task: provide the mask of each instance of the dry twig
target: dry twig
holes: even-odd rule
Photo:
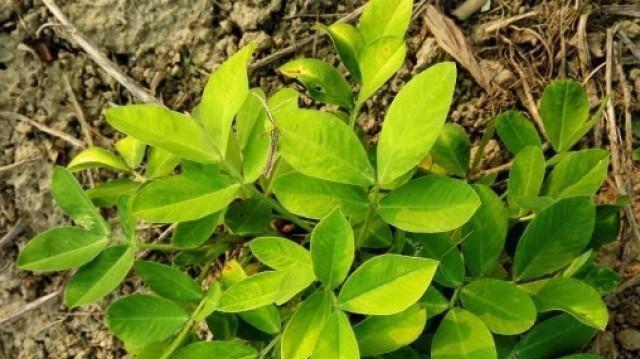
[[[24,228],[22,224],[20,219],[18,219],[18,220],[10,230],[1,238],[0,239],[0,251],[6,245],[10,242],[11,242],[21,234],[24,230]]]
[[[19,167],[25,164],[31,163],[36,161],[40,159],[38,158],[30,158],[25,160],[17,161],[8,165],[0,166],[0,173],[5,172],[7,172]]]
[[[125,74],[110,60],[103,54],[81,33],[77,29],[68,19],[57,5],[54,0],[42,0],[47,7],[56,18],[63,26],[61,27],[75,43],[79,46],[109,75],[126,88],[137,98],[143,102],[161,104],[161,101],[154,97],[145,89],[138,85]]]
[[[39,122],[25,116],[17,113],[4,111],[0,111],[0,116],[13,120],[24,122],[38,129],[43,132],[55,137],[59,138],[78,148],[84,148],[85,144],[81,141],[63,132],[49,127]]]
[[[0,318],[0,325],[11,322],[17,319],[26,313],[35,309],[45,304],[51,300],[57,297],[62,293],[63,289],[59,289],[51,293],[43,296],[29,303],[28,303],[17,311],[11,314],[4,318]]]

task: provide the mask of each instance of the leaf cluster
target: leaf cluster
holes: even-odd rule
[[[600,115],[590,116],[589,100],[580,85],[570,80],[556,80],[546,88],[541,100],[544,139],[524,114],[509,110],[496,118],[487,133],[495,132],[515,159],[507,178],[491,175],[472,181],[471,144],[462,127],[445,121],[453,98],[457,70],[453,63],[439,63],[414,76],[396,95],[385,114],[377,145],[366,144],[353,129],[361,107],[402,67],[406,53],[405,35],[414,6],[412,0],[371,0],[356,26],[340,23],[320,27],[332,41],[352,84],[341,69],[317,59],[299,58],[280,67],[280,73],[301,83],[312,98],[325,105],[322,110],[298,108],[298,91],[288,87],[267,96],[262,89],[249,87],[247,68],[254,46],[243,47],[211,74],[200,103],[188,114],[149,104],[119,106],[106,110],[107,123],[126,135],[111,150],[95,147],[80,152],[66,167],[55,167],[52,182],[53,197],[75,224],[45,231],[28,242],[18,258],[18,267],[35,271],[75,270],[65,290],[65,303],[71,308],[96,302],[116,289],[132,271],[144,282],[144,291],[114,300],[106,311],[107,326],[137,358],[186,359],[212,358],[353,359],[362,357],[455,359],[556,358],[576,352],[607,324],[608,314],[601,296],[613,290],[620,280],[615,272],[594,262],[593,251],[618,236],[618,205],[595,205],[594,196],[606,178],[610,155],[604,149],[573,149]],[[105,168],[123,175],[84,191],[71,173],[91,168]],[[146,242],[137,227],[138,221],[175,226],[169,243]],[[120,226],[113,229],[98,208],[116,207]],[[144,260],[148,249],[170,253],[168,263]],[[202,341],[193,330],[199,322],[205,322],[214,340]],[[563,358],[596,358],[588,354]]]

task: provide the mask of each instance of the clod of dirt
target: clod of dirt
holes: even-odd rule
[[[229,17],[244,31],[256,30],[270,19],[273,13],[281,10],[282,6],[282,0],[271,0],[268,5],[266,4],[260,4],[265,1],[251,1],[251,5],[244,2],[235,2]]]
[[[618,333],[617,337],[620,343],[625,349],[630,350],[640,350],[640,331],[633,329],[626,329]]]

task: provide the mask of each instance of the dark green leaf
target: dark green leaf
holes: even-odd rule
[[[482,185],[472,185],[480,199],[481,205],[470,220],[462,227],[461,237],[465,239],[461,242],[466,265],[470,272],[473,276],[480,277],[488,273],[494,268],[499,257],[502,252],[505,243],[508,227],[508,214],[505,205],[495,192],[489,187]]]
[[[324,103],[335,104],[346,109],[351,109],[353,106],[353,101],[351,88],[340,72],[333,66],[321,60],[310,58],[304,58],[291,61],[282,66],[278,69],[283,75],[300,80],[313,98]]]
[[[412,234],[411,238],[416,239],[422,248],[420,253],[422,257],[434,259],[440,261],[434,280],[440,285],[448,287],[458,287],[463,284],[465,269],[461,253],[450,238],[448,233],[439,233],[435,234]]]
[[[579,138],[575,138],[575,133],[582,133],[587,120],[589,116],[589,101],[586,92],[579,83],[569,80],[556,80],[547,86],[543,93],[540,105],[540,113],[545,129],[547,137],[553,148],[558,152],[563,152],[568,150],[576,143]]]
[[[145,283],[156,293],[166,298],[181,302],[198,302],[202,297],[202,291],[199,284],[186,274],[170,266],[155,262],[147,261],[136,261],[134,266],[136,271]]]
[[[262,232],[268,228],[271,222],[271,209],[268,203],[264,200],[260,198],[251,198],[241,202],[230,206],[225,216],[225,222],[229,227],[233,233],[241,235],[253,234],[257,234]]]
[[[179,306],[171,301],[158,297],[146,295],[131,295],[120,299],[112,303],[106,311],[106,321],[108,326],[115,336],[119,338],[126,343],[131,343],[141,347],[145,345],[165,339],[177,331],[188,319],[188,314]]]
[[[507,191],[507,197],[512,214],[519,216],[525,215],[526,211],[519,207],[517,203],[518,199],[524,197],[536,197],[539,193],[543,182],[545,171],[545,160],[541,148],[536,146],[528,146],[522,150],[517,154],[512,167],[509,173],[509,177]]]
[[[541,140],[536,129],[530,120],[528,119],[519,111],[510,110],[500,114],[495,121],[495,127],[498,134],[503,143],[512,154],[516,155],[524,148],[529,146],[542,147]]]
[[[597,249],[604,244],[612,242],[617,238],[620,231],[620,226],[621,222],[620,217],[620,206],[616,205],[601,205],[596,207],[596,220],[594,229],[590,243],[590,247]]]
[[[439,136],[431,149],[430,154],[434,163],[443,168],[450,174],[465,178],[469,168],[470,154],[471,144],[463,127],[453,123],[445,123]]]
[[[174,229],[171,241],[174,246],[182,248],[197,248],[206,242],[214,233],[220,221],[221,213],[214,213],[205,217],[192,221],[178,223],[175,229]]]
[[[253,359],[257,358],[258,354],[254,348],[235,342],[213,341],[208,341],[206,342],[199,342],[193,343],[181,348],[172,355],[170,359],[207,359],[211,358],[222,359]]]
[[[554,198],[560,198],[579,195],[586,195],[590,196],[596,193],[606,178],[609,164],[609,155],[606,150],[598,149],[589,149],[580,151],[569,153],[563,158],[558,163],[550,174],[545,184],[545,195]]]
[[[595,217],[595,207],[590,197],[571,197],[561,200],[543,210],[530,222],[519,240],[516,250],[513,268],[513,278],[518,281],[534,279],[562,268],[570,263],[572,259],[580,254],[588,244],[594,227]]]

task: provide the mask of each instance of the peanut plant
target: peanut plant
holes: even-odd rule
[[[16,263],[20,268],[35,271],[73,271],[64,295],[66,306],[73,308],[93,303],[113,292],[132,271],[146,286],[140,293],[118,298],[105,310],[106,324],[130,354],[139,358],[184,359],[216,358],[355,359],[360,357],[458,359],[537,358],[598,358],[577,352],[608,324],[608,312],[601,296],[613,290],[620,280],[616,273],[594,262],[594,250],[618,236],[618,204],[595,205],[594,196],[607,176],[609,152],[602,149],[575,149],[600,115],[592,115],[585,91],[576,82],[561,79],[548,85],[541,99],[544,138],[524,115],[516,111],[503,112],[488,129],[483,144],[495,133],[515,158],[507,177],[492,174],[473,180],[470,140],[461,126],[445,122],[456,86],[456,65],[441,62],[417,74],[401,88],[386,111],[377,143],[369,146],[355,131],[358,114],[367,101],[403,66],[407,49],[404,38],[412,13],[412,0],[371,0],[356,27],[342,22],[323,27],[348,73],[318,59],[298,58],[278,68],[283,75],[300,82],[323,109],[299,109],[298,92],[288,87],[268,96],[260,88],[250,88],[247,72],[254,46],[243,47],[210,75],[200,103],[187,115],[153,104],[126,105],[106,110],[107,123],[126,135],[114,144],[115,151],[94,146],[81,152],[65,167],[55,167],[52,182],[53,199],[75,224],[42,232],[25,245]],[[106,168],[122,175],[85,191],[72,173],[92,168]],[[137,230],[137,222],[171,225],[171,242],[144,241]],[[119,225],[116,229],[101,214],[100,208],[116,207]],[[150,252],[162,252],[158,261],[147,260]]]

